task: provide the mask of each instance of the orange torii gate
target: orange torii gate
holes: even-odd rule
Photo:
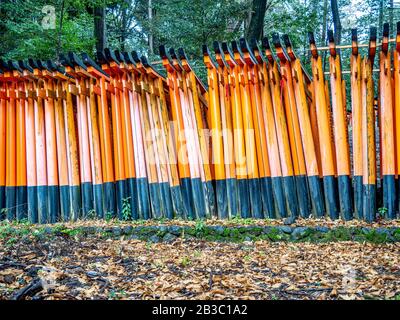
[[[288,35],[272,35],[272,48],[267,37],[260,44],[255,39],[213,43],[213,56],[207,45],[203,45],[203,58],[207,71],[207,88],[196,73],[183,49],[160,47],[160,53],[166,73],[157,71],[145,56],[139,56],[136,51],[129,52],[107,49],[97,53],[96,61],[87,54],[64,53],[56,60],[0,61],[0,219],[17,220],[27,219],[33,223],[50,223],[90,218],[153,219],[265,218],[310,217],[348,220],[353,218],[374,221],[382,212],[387,219],[397,218],[400,203],[398,175],[400,171],[400,101],[399,88],[400,26],[398,22],[395,39],[390,38],[389,24],[384,23],[381,43],[377,41],[376,28],[370,28],[369,44],[358,44],[357,30],[352,30],[351,45],[335,45],[333,31],[328,31],[328,46],[318,48],[313,33],[309,33],[311,75],[297,56]],[[351,49],[349,71],[343,69],[339,50]],[[329,71],[323,72],[321,51],[328,51]],[[345,73],[350,75],[350,96],[346,97]],[[373,72],[379,72],[378,88],[374,86]],[[379,69],[373,69],[375,56],[379,57]],[[385,210],[376,210],[381,201]],[[361,48],[368,48],[364,56]],[[379,145],[379,161],[376,154]]]

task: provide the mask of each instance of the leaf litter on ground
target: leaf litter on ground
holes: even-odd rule
[[[123,237],[104,240],[98,235],[78,239],[73,236],[60,235],[50,238],[39,238],[26,234],[7,246],[4,239],[0,239],[0,299],[213,299],[400,299],[400,245],[396,243],[379,244],[351,242],[309,243],[294,243],[261,241],[241,243],[210,242],[199,239],[177,239],[171,243],[152,243]],[[73,225],[93,225],[93,222],[80,222]],[[110,222],[97,222],[96,225],[110,225]],[[186,225],[195,223],[177,222]],[[340,222],[330,222],[336,225]],[[36,290],[26,290],[32,287]]]

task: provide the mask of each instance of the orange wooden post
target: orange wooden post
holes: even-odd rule
[[[63,89],[63,85],[69,81],[69,78],[62,73],[66,70],[65,69],[57,66],[51,61],[47,61],[47,67],[55,81],[54,88],[55,99],[54,103],[55,111],[55,122],[57,153],[57,160],[58,178],[61,220],[64,221],[69,221],[71,212],[71,201],[69,184],[68,165],[68,156],[66,122],[64,111],[64,106],[66,103],[66,95]]]
[[[45,95],[44,86],[44,82],[42,78],[42,73],[36,61],[29,59],[29,62],[33,69],[34,75],[39,79],[34,85],[35,94],[34,105],[34,122],[35,134],[36,172],[37,182],[36,189],[37,201],[38,223],[49,223],[48,209],[47,174],[46,140],[45,135],[44,103]]]
[[[23,219],[27,219],[27,170],[26,165],[27,161],[26,152],[25,119],[25,111],[27,99],[26,90],[25,88],[26,84],[23,78],[18,84],[18,92],[17,96],[18,98],[16,106],[16,168],[17,168],[16,175],[16,201],[17,205],[16,212],[16,219],[19,220]]]
[[[383,36],[380,57],[380,79],[379,83],[380,93],[380,107],[379,118],[381,145],[380,155],[382,175],[383,187],[382,191],[383,197],[383,205],[387,210],[387,218],[393,219],[396,215],[395,167],[395,153],[394,138],[395,134],[394,127],[394,121],[391,73],[391,53],[389,49],[389,24],[385,22],[383,30]]]
[[[269,62],[268,65],[269,83],[271,92],[274,118],[279,147],[279,151],[282,174],[282,181],[285,194],[287,213],[290,216],[297,216],[299,211],[296,187],[294,177],[294,173],[290,147],[290,143],[289,138],[284,107],[283,95],[281,89],[281,78],[278,64],[273,57],[269,42],[267,38],[263,38],[262,45]]]
[[[400,204],[400,198],[399,194],[400,186],[400,90],[400,30],[400,21],[397,22],[396,45],[393,55],[393,72],[394,82],[393,86],[394,94],[394,103],[395,128],[396,166],[397,186],[398,188],[397,199]]]
[[[373,67],[374,63],[373,63],[376,51],[376,28],[372,27],[370,31],[370,39],[368,56],[363,59],[361,68],[362,78],[361,86],[362,108],[362,114],[361,118],[362,126],[362,149],[363,185],[363,216],[366,221],[371,222],[375,219],[376,211],[376,151],[375,128],[374,92]]]
[[[137,219],[139,203],[137,177],[137,170],[135,160],[136,147],[134,141],[132,120],[131,97],[133,89],[133,85],[131,71],[126,63],[121,53],[117,49],[114,53],[108,49],[104,50],[110,66],[115,71],[112,72],[112,77],[119,81],[120,86],[122,87],[119,92],[120,98],[120,103],[121,121],[122,129],[121,133],[123,145],[123,159],[125,174],[125,192],[127,197],[124,201],[130,204],[132,218]],[[127,219],[126,215],[123,219]]]
[[[14,73],[7,63],[3,61],[0,61],[0,65],[4,72],[3,77],[5,86],[6,100],[5,106],[6,110],[5,127],[6,138],[5,145],[5,169],[6,167],[5,176],[5,217],[10,221],[16,218],[16,204],[17,206],[16,197],[16,104],[18,88],[17,87],[17,81],[19,77],[18,72]]]
[[[144,157],[143,143],[141,140],[142,131],[136,138],[136,128],[137,124],[133,121],[134,117],[135,107],[138,108],[138,104],[137,99],[133,100],[136,95],[142,93],[141,89],[135,92],[140,86],[140,81],[142,81],[139,76],[139,72],[145,72],[143,68],[139,71],[134,64],[133,59],[130,55],[126,59],[117,49],[114,53],[113,59],[117,59],[119,63],[119,67],[122,73],[119,77],[123,86],[123,106],[121,115],[123,124],[123,135],[125,147],[124,154],[124,160],[127,179],[128,194],[130,198],[131,208],[133,218],[136,219],[140,216],[143,217],[150,217],[150,208],[148,192],[148,187],[146,171],[146,167]],[[138,163],[138,158],[143,159]],[[140,151],[143,154],[139,155]],[[136,211],[140,208],[139,212]]]
[[[333,31],[328,29],[328,33],[330,52],[329,62],[330,66],[330,81],[332,97],[332,107],[333,123],[337,170],[338,192],[339,196],[340,210],[342,217],[346,220],[352,219],[353,206],[352,205],[350,173],[350,160],[349,147],[347,138],[348,132],[347,121],[345,117],[345,109],[343,91],[340,57],[336,50]]]
[[[81,216],[82,204],[80,170],[79,159],[78,136],[76,122],[77,122],[75,109],[74,100],[78,98],[79,91],[75,84],[75,78],[72,79],[61,83],[62,89],[65,94],[65,101],[63,104],[63,112],[65,121],[67,157],[68,176],[69,196],[71,211],[69,217],[72,220],[76,220]],[[61,55],[60,57],[61,63],[65,66],[65,70],[69,75],[74,76],[75,72],[75,67],[66,56]]]
[[[247,162],[244,125],[243,120],[240,77],[241,77],[241,69],[245,62],[241,59],[236,60],[234,55],[227,43],[223,42],[222,45],[225,60],[230,67],[230,71],[228,80],[228,84],[230,88],[230,98],[232,105],[233,144],[234,146],[234,157],[238,202],[238,215],[244,217],[251,211],[249,193],[249,184],[247,170]]]
[[[147,169],[149,180],[149,191],[151,208],[153,217],[162,217],[164,213],[163,208],[163,202],[161,184],[162,179],[160,169],[160,162],[157,147],[157,143],[154,132],[151,109],[150,92],[150,88],[147,79],[146,71],[136,52],[133,53],[136,64],[136,66],[141,73],[139,79],[141,94],[139,98],[139,111],[142,124],[142,135],[144,139],[146,162]]]
[[[280,61],[281,81],[281,88],[284,99],[288,132],[289,136],[296,185],[298,204],[299,202],[299,214],[303,217],[308,217],[310,214],[310,198],[308,190],[306,175],[306,166],[303,148],[307,148],[303,144],[300,129],[298,110],[302,106],[296,103],[295,91],[294,90],[290,59],[281,44],[278,33],[273,34],[273,39],[277,54]]]
[[[207,91],[202,81],[198,78],[190,64],[188,59],[183,49],[179,47],[178,51],[180,60],[185,71],[185,79],[186,79],[189,97],[189,102],[191,103],[192,115],[193,117],[192,122],[195,128],[195,132],[194,133],[198,135],[198,141],[196,138],[197,147],[200,152],[199,156],[202,176],[203,175],[203,189],[205,192],[206,204],[206,215],[209,219],[215,212],[215,204],[214,197],[215,199],[214,189],[212,183],[212,179],[209,156],[207,148],[207,140],[205,134],[206,134],[207,124],[204,119],[203,115],[208,107],[207,101],[203,96]]]
[[[36,187],[37,185],[36,166],[37,168],[36,159],[36,147],[35,124],[35,94],[34,87],[35,89],[34,81],[30,81],[28,88],[28,105],[26,106],[25,113],[26,139],[26,158],[30,160],[27,161],[27,165],[26,169],[27,175],[27,188],[28,210],[28,218],[31,223],[38,223],[38,206],[37,191]],[[32,68],[31,70],[32,74],[33,72]]]
[[[114,212],[115,208],[115,193],[113,185],[113,170],[112,161],[110,162],[108,151],[104,149],[107,142],[107,148],[110,148],[109,125],[109,120],[105,124],[105,117],[103,108],[107,107],[107,94],[105,86],[105,82],[110,80],[110,76],[85,53],[82,53],[82,61],[87,68],[87,72],[92,76],[85,80],[85,84],[89,89],[88,119],[89,139],[91,147],[91,160],[92,172],[93,190],[94,208],[95,212],[99,218],[103,218],[107,212]],[[108,119],[108,108],[106,118]],[[103,161],[107,161],[104,166]],[[105,168],[105,166],[110,166],[110,168]]]
[[[136,55],[136,51],[131,53],[124,53],[125,62],[128,64],[128,69],[130,73],[132,88],[133,89],[130,96],[130,109],[131,121],[133,136],[136,178],[138,198],[138,217],[148,219],[151,215],[151,208],[149,196],[149,182],[148,178],[151,176],[147,174],[148,164],[146,163],[145,142],[143,136],[144,129],[141,121],[142,107],[141,108],[142,100],[141,73],[138,69],[135,63],[139,61],[139,59]]]
[[[92,76],[87,71],[86,67],[78,56],[71,52],[69,54],[69,58],[75,69],[76,85],[78,89],[78,94],[76,102],[77,116],[79,156],[82,203],[82,209],[83,217],[86,218],[93,212],[94,208],[93,186],[92,167],[92,148],[90,144],[89,118],[90,106],[90,95],[88,81]]]
[[[270,80],[268,72],[268,62],[263,55],[262,51],[258,46],[257,42],[253,39],[252,44],[252,48],[259,65],[258,70],[260,81],[263,108],[262,109],[268,153],[271,179],[272,190],[274,197],[275,215],[269,217],[282,217],[286,215],[285,199],[282,182],[282,173],[280,161],[278,141],[276,131],[272,99],[270,87]]]
[[[222,127],[222,133],[224,152],[226,182],[228,206],[228,213],[229,217],[238,216],[238,204],[237,183],[235,166],[234,151],[233,128],[232,111],[236,106],[232,105],[230,88],[229,83],[229,66],[226,61],[219,43],[215,40],[213,44],[215,55],[215,59],[217,63],[220,107]]]
[[[219,94],[219,81],[218,79],[217,64],[211,56],[207,46],[203,44],[203,50],[204,62],[206,65],[208,73],[209,99],[208,103],[209,107],[212,144],[213,163],[215,175],[216,192],[218,217],[222,219],[227,218],[229,214],[227,202],[227,187],[225,169],[224,152],[224,148],[222,136],[222,124],[220,108]]]
[[[170,170],[170,189],[174,214],[174,216],[179,217],[184,217],[184,210],[180,182],[176,153],[174,145],[173,136],[170,125],[170,117],[171,101],[167,102],[167,98],[170,98],[169,93],[169,87],[168,83],[165,79],[160,77],[158,79],[160,91],[160,106],[159,110],[160,116],[162,120],[161,122],[162,130],[165,134],[165,141],[167,153],[167,159]],[[212,193],[213,197],[215,195]]]
[[[97,82],[98,91],[97,96],[97,110],[98,124],[101,159],[101,167],[103,186],[103,208],[104,214],[113,216],[117,213],[116,204],[115,176],[114,172],[112,130],[112,125],[110,117],[109,102],[108,96],[112,95],[109,90],[113,90],[110,84],[110,75],[105,72],[102,67],[95,64],[87,55],[83,55],[83,61],[87,66],[89,72],[94,72],[100,76]],[[97,52],[97,58],[102,65],[107,65],[103,53]]]
[[[316,115],[318,126],[318,130],[320,149],[323,180],[325,200],[325,206],[327,213],[331,219],[338,219],[338,210],[336,201],[335,182],[335,169],[333,147],[331,136],[330,122],[330,118],[325,88],[324,73],[322,67],[322,60],[318,53],[313,33],[309,33],[310,46],[312,55],[311,59],[313,78]]]
[[[185,128],[182,115],[178,76],[177,72],[166,50],[165,46],[161,45],[160,48],[160,55],[167,72],[169,91],[171,103],[171,113],[172,121],[171,123],[174,141],[175,153],[178,166],[183,204],[183,216],[186,217],[193,218],[195,214],[192,197],[191,177],[186,140],[184,133]]]
[[[54,82],[52,74],[47,70],[44,62],[38,59],[37,64],[41,72],[41,78],[43,79],[44,109],[44,116],[46,147],[47,180],[48,212],[48,216],[49,222],[54,223],[60,218],[60,211],[58,171],[57,147],[56,136],[55,113],[55,97]]]
[[[361,71],[361,57],[359,54],[358,48],[357,29],[352,29],[352,54],[350,59],[351,77],[351,91],[352,113],[352,145],[353,167],[353,183],[354,205],[354,213],[356,218],[363,219],[363,214],[362,206],[363,200],[363,151],[362,128],[362,94],[361,89],[363,81]]]
[[[119,219],[122,219],[123,207],[128,195],[127,174],[125,164],[125,154],[127,151],[127,146],[125,143],[123,131],[124,123],[124,119],[122,118],[123,106],[123,88],[121,80],[122,70],[120,70],[119,62],[110,49],[106,48],[103,53],[98,53],[98,58],[102,55],[100,63],[105,72],[110,75],[110,82],[108,86],[108,90],[110,93],[112,134],[113,142],[114,167],[116,194],[116,214]]]
[[[25,90],[25,75],[17,63],[9,60],[7,64],[10,78],[13,84],[15,92],[10,91],[10,102],[14,100],[15,108],[14,114],[15,118],[15,156],[16,154],[15,163],[15,185],[13,186],[9,186],[9,191],[12,195],[12,187],[14,188],[15,207],[8,208],[16,219],[19,220],[27,218],[26,193],[26,173],[25,124],[25,104],[27,96]]]
[[[304,152],[304,156],[307,173],[308,186],[314,214],[317,217],[322,217],[325,211],[323,199],[323,194],[320,182],[319,175],[318,159],[316,151],[316,146],[313,138],[312,123],[310,117],[310,109],[313,107],[311,102],[307,100],[306,82],[310,79],[303,67],[300,60],[296,56],[293,50],[289,37],[284,34],[283,39],[285,43],[288,55],[290,59],[291,73],[292,80],[297,109],[301,138]]]
[[[322,181],[323,173],[322,169],[321,156],[321,151],[319,139],[318,125],[316,109],[314,84],[311,80],[311,78],[310,77],[310,82],[307,87],[309,91],[311,96],[310,107],[309,109],[312,133],[314,141],[317,160],[318,168],[320,179],[321,183]]]
[[[160,104],[159,103],[159,97],[160,91],[157,79],[163,77],[155,71],[143,55],[137,65],[138,69],[142,72],[141,82],[146,84],[143,88],[144,102],[146,105],[147,115],[150,129],[147,134],[152,142],[153,153],[156,164],[158,185],[160,196],[160,206],[158,215],[169,219],[173,218],[173,213],[172,200],[169,185],[169,167],[167,161],[168,157],[164,142],[163,141],[163,133],[161,130],[161,121],[159,115]]]
[[[241,47],[249,72],[250,78],[248,82],[250,89],[250,95],[252,108],[253,122],[256,145],[256,154],[258,167],[260,191],[262,202],[262,213],[253,213],[254,217],[258,218],[267,217],[272,217],[274,214],[274,204],[271,180],[271,170],[269,160],[264,118],[262,98],[260,65],[259,67],[258,61],[249,47],[247,42],[243,37],[240,41]]]
[[[33,69],[26,63],[22,61],[19,61],[19,67],[23,70],[23,74],[25,79],[25,92],[26,98],[24,114],[25,130],[25,139],[24,143],[26,148],[26,167],[25,171],[26,177],[26,193],[25,198],[28,222],[34,223],[38,223],[37,210],[37,198],[36,187],[37,183],[36,178],[36,156],[35,147],[36,143],[35,139],[34,116],[34,100],[33,82],[38,80],[33,75]]]
[[[196,147],[195,139],[196,131],[193,122],[194,115],[190,103],[188,93],[187,84],[184,78],[184,69],[173,48],[169,48],[169,52],[172,59],[174,68],[176,69],[179,83],[178,89],[181,101],[181,110],[183,117],[184,129],[185,127],[184,135],[187,142],[194,142],[192,143],[187,143],[187,148],[190,172],[191,172],[191,182],[193,203],[195,212],[197,218],[205,218],[205,195],[202,183],[202,170],[200,149]]]
[[[7,96],[6,83],[4,80],[4,75],[0,72],[0,220],[3,219],[6,202],[5,196],[6,176],[6,102]]]
[[[255,65],[247,52],[247,57],[245,57],[239,45],[236,41],[232,41],[231,44],[235,59],[239,66],[239,82],[241,102],[246,155],[248,183],[251,212],[245,213],[244,219],[252,216],[258,218],[262,217],[262,201],[260,185],[260,172],[257,155],[257,144],[261,141],[256,141],[256,132],[254,124],[254,117],[252,107],[252,94],[254,99],[254,95],[252,85],[252,76],[253,74],[251,69]],[[259,144],[258,147],[261,152],[261,147]],[[258,129],[257,134],[261,132]]]
[[[27,218],[32,223],[36,223],[38,219],[37,214],[37,198],[36,187],[37,183],[36,174],[36,155],[35,148],[36,142],[34,128],[34,102],[33,82],[38,80],[33,74],[33,70],[28,63],[21,60],[17,64],[21,71],[24,81],[20,88],[20,95],[24,96],[17,111],[17,157],[19,162],[17,172],[18,187],[17,192],[17,202],[20,203],[17,209],[17,217],[19,210],[23,210],[22,218]]]

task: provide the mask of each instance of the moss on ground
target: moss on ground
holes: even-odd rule
[[[205,222],[200,220],[193,225],[184,225],[168,226],[160,224],[147,226],[140,223],[134,222],[127,224],[112,224],[87,226],[71,225],[67,226],[61,223],[50,225],[35,225],[24,222],[14,222],[10,223],[5,221],[0,222],[0,240],[7,244],[13,244],[28,236],[32,236],[38,239],[58,236],[67,237],[75,237],[98,236],[105,239],[123,236],[129,238],[150,241],[157,239],[163,242],[163,238],[170,239],[175,237],[203,239],[207,241],[234,242],[267,240],[273,242],[282,241],[322,243],[344,241],[352,241],[377,243],[400,242],[400,228],[391,227],[383,228],[374,228],[337,226],[332,228],[285,226],[273,226],[243,225],[239,226],[209,225]]]

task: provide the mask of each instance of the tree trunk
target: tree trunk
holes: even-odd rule
[[[331,0],[331,7],[333,19],[334,28],[335,38],[335,42],[337,45],[340,44],[341,40],[341,35],[342,27],[341,25],[339,13],[337,0]]]
[[[63,25],[64,11],[65,1],[63,0],[61,4],[60,21],[60,23],[58,33],[57,48],[56,52],[57,56],[58,57],[62,48],[62,31]],[[1,4],[1,0],[0,2]]]
[[[322,25],[321,40],[324,44],[326,41],[327,23],[327,19],[328,5],[328,0],[324,0],[323,19]]]
[[[383,30],[383,4],[384,0],[380,0],[379,3],[379,12],[378,29],[378,35],[380,36],[382,34]]]
[[[149,50],[151,54],[154,54],[154,46],[153,31],[152,18],[153,20],[152,2],[152,0],[148,0],[148,10],[149,28],[148,40],[149,44]]]
[[[393,32],[394,28],[394,2],[393,0],[389,0],[389,18],[390,28],[390,32]]]
[[[246,37],[249,39],[255,39],[260,40],[263,35],[263,31],[265,12],[266,12],[267,0],[253,0],[252,3],[252,9],[250,21],[248,28],[246,32]]]
[[[94,8],[94,35],[96,42],[96,50],[99,51],[103,51],[106,46],[107,41],[106,34],[105,12],[105,7],[98,7]]]
[[[127,32],[127,10],[126,8],[122,7],[122,27],[121,34],[120,49],[121,51],[125,51],[125,44]]]

